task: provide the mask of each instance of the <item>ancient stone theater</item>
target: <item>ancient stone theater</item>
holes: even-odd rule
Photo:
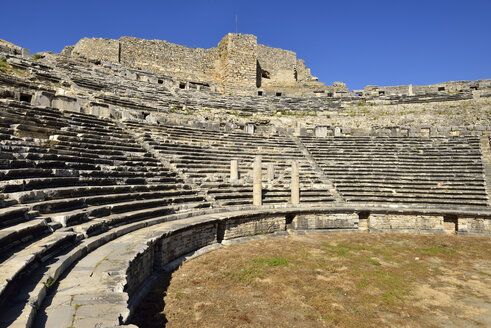
[[[190,48],[161,40],[85,38],[59,53],[43,52],[31,55],[29,50],[0,39],[0,326],[35,327],[41,322],[45,327],[112,327],[129,324],[134,310],[148,290],[153,275],[198,254],[258,236],[273,236],[321,231],[430,233],[491,236],[491,80],[441,82],[433,85],[372,86],[350,91],[344,82],[325,85],[295,52],[262,45],[254,35],[229,33],[213,49]]]

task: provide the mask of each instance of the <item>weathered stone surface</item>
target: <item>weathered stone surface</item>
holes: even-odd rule
[[[418,233],[444,233],[444,221],[442,216],[427,216],[423,215],[407,216],[393,215],[371,214],[369,218],[369,230],[376,232],[395,232]]]
[[[290,229],[297,230],[309,230],[332,229],[358,229],[359,218],[357,214],[351,213],[353,214],[336,214],[314,215],[299,215],[294,218],[290,226]]]

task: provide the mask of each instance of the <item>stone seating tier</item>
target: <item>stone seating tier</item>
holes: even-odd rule
[[[265,167],[263,173],[265,184],[273,184],[265,187],[263,194],[264,203],[287,203],[291,200],[289,188],[292,160],[299,161],[301,183],[305,202],[317,202],[334,201],[328,189],[321,186],[322,182],[310,163],[306,159],[294,141],[284,137],[274,135],[268,138],[242,133],[227,133],[223,135],[217,135],[217,131],[169,125],[144,125],[128,121],[127,126],[138,135],[144,143],[162,156],[188,179],[200,185],[221,205],[226,206],[244,204],[250,204],[251,200],[246,197],[242,187],[252,190],[250,175],[253,161],[256,155],[261,155]],[[239,171],[243,179],[239,185],[229,184],[230,160],[239,160]],[[270,164],[274,165],[274,177],[269,183],[266,168]],[[214,186],[213,182],[221,184],[219,188]]]
[[[488,196],[486,192],[478,137],[434,138],[397,138],[375,137],[332,137],[322,138],[300,137],[326,176],[333,181],[337,189],[346,201],[354,202],[383,203],[429,204],[483,206],[487,206]]]
[[[15,293],[18,287],[23,285],[35,287],[36,281],[55,257],[71,250],[79,244],[80,240],[109,231],[115,227],[166,216],[181,212],[192,212],[211,205],[172,171],[151,155],[134,139],[112,121],[100,119],[88,115],[61,111],[49,108],[37,108],[25,103],[10,102],[0,104],[0,116],[5,129],[1,129],[0,182],[1,197],[0,220],[0,246],[2,257],[0,261],[0,297],[1,303]],[[28,299],[30,295],[26,294],[20,298]]]

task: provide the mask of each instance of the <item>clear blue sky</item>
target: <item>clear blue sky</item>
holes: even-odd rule
[[[235,14],[238,14],[238,32],[256,35],[260,44],[296,51],[298,58],[304,59],[314,75],[327,84],[337,81],[344,81],[350,89],[358,89],[368,85],[428,84],[453,80],[471,80],[491,78],[491,0],[473,0],[353,1],[348,0],[326,1],[252,1],[208,0],[166,1],[124,0],[116,1],[94,0],[78,1],[27,0],[23,1],[3,1],[1,7],[0,38],[30,49],[32,53],[43,51],[60,52],[65,45],[73,45],[82,37],[118,38],[124,35],[150,39],[160,39],[192,47],[210,48],[215,46],[226,33],[235,32]]]

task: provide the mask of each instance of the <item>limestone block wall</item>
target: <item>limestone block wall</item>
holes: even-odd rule
[[[217,48],[205,49],[198,48],[194,49],[162,40],[147,40],[130,37],[123,37],[120,39],[121,45],[121,63],[128,67],[142,70],[171,75],[178,79],[197,81],[212,81],[215,74],[215,60],[218,50]]]
[[[358,214],[354,213],[347,214],[343,213],[335,214],[330,213],[328,214],[302,215],[296,216],[291,223],[290,228],[294,230],[307,230],[330,229],[358,229],[359,222],[359,218]]]
[[[257,88],[257,39],[255,35],[229,33],[221,40],[218,47],[219,55],[219,70],[218,75],[225,92],[234,91],[239,91],[238,93],[248,94]]]
[[[458,217],[458,233],[464,235],[484,235],[491,236],[491,220],[484,218],[474,218]]]
[[[164,265],[174,260],[183,255],[203,247],[213,244],[217,242],[217,222],[209,222],[195,226],[188,229],[178,230],[173,232],[159,242],[155,251],[155,257],[156,265]]]
[[[140,285],[153,273],[154,269],[154,253],[155,245],[152,244],[147,247],[139,253],[131,260],[129,265],[126,271],[126,276],[130,278],[125,290],[128,294],[130,298],[136,293],[137,293]]]
[[[297,64],[296,54],[294,52],[278,48],[274,48],[258,44],[257,49],[257,56],[260,69],[263,72],[260,85],[263,86],[283,84],[296,84],[297,78],[295,73]]]
[[[285,216],[275,216],[277,217],[255,218],[241,218],[228,220],[222,223],[219,228],[219,235],[224,240],[256,235],[273,233],[281,231],[285,231]]]
[[[88,58],[95,59],[102,61],[113,62],[120,62],[120,44],[119,40],[96,38],[82,38],[73,48],[72,53]]]
[[[368,225],[369,230],[373,232],[393,232],[416,233],[442,233],[445,231],[444,226],[444,220],[443,216],[413,215],[376,214],[371,214],[369,218]]]

